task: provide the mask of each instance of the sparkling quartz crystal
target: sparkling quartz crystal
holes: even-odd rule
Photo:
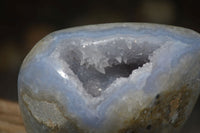
[[[190,114],[200,92],[200,34],[188,29],[170,26],[154,24],[134,23],[115,23],[109,24],[93,25],[67,29],[52,33],[37,43],[25,59],[21,67],[18,80],[19,102],[27,133],[148,133],[170,133],[179,131],[179,130]]]

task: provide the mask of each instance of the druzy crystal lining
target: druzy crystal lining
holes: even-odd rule
[[[81,83],[79,83],[89,94],[95,97],[98,96],[112,84],[117,78],[128,77],[131,75],[132,71],[138,68],[143,66],[143,64],[149,62],[149,57],[158,46],[153,46],[147,43],[143,44],[137,44],[136,40],[131,39],[131,37],[127,37],[115,36],[115,37],[107,39],[103,41],[95,40],[88,41],[86,42],[76,41],[70,40],[71,44],[65,41],[59,48],[63,50],[58,50],[60,53],[60,59],[68,64],[68,69],[72,70],[74,74]]]

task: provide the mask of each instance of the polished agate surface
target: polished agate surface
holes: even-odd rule
[[[136,23],[115,23],[111,24],[106,24],[86,26],[61,30],[50,34],[37,43],[24,60],[19,73],[18,84],[19,102],[27,133],[167,133],[178,132],[189,116],[198,97],[200,89],[200,35],[194,31],[187,29],[178,27],[154,24]]]

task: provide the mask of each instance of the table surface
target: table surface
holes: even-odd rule
[[[0,133],[26,133],[23,122],[22,117],[21,118],[19,107],[17,103],[0,99]]]

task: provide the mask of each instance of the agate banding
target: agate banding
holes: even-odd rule
[[[27,133],[49,133],[53,132],[60,133],[141,133],[158,133],[175,132],[179,130],[190,114],[199,94],[200,86],[200,35],[192,30],[178,27],[154,24],[136,23],[116,23],[112,24],[106,24],[86,26],[61,30],[50,34],[37,43],[25,59],[21,67],[18,80],[19,102]]]

